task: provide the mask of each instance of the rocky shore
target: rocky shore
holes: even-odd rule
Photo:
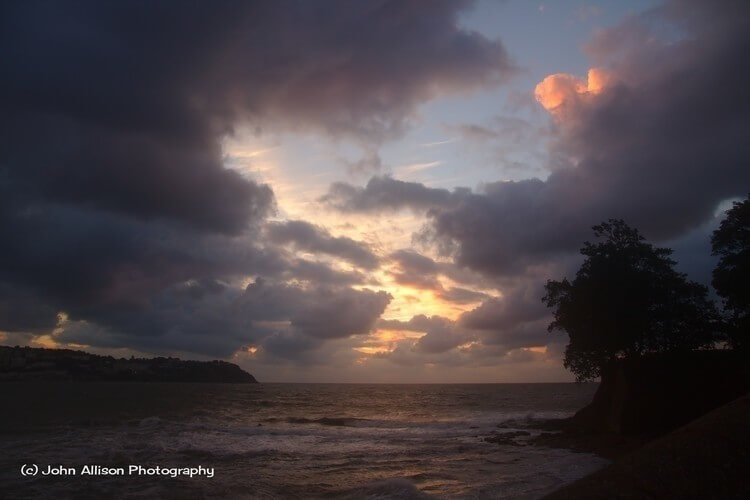
[[[750,366],[745,353],[726,351],[698,351],[677,354],[648,356],[638,359],[617,361],[609,366],[591,403],[569,419],[529,422],[525,425],[532,433],[516,430],[488,438],[491,442],[555,447],[596,454],[614,461],[611,465],[550,495],[554,499],[579,498],[750,498]]]
[[[0,346],[0,381],[56,380],[95,381],[181,382],[244,383],[257,383],[255,378],[235,364],[222,361],[186,361],[170,357],[117,359],[111,356],[101,356],[74,350]]]
[[[622,456],[612,464],[545,497],[552,500],[591,498],[750,498],[750,396],[746,394],[734,401],[714,410],[686,425]]]

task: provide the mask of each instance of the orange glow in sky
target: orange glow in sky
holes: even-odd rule
[[[611,82],[611,76],[607,71],[600,68],[593,68],[588,71],[586,80],[571,74],[559,73],[550,75],[535,86],[535,99],[547,110],[552,112],[564,104],[574,101],[584,95],[596,95],[602,92]]]

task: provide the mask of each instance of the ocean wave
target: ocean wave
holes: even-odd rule
[[[393,478],[371,482],[356,486],[350,489],[338,492],[331,495],[332,498],[348,499],[354,499],[358,500],[364,498],[373,500],[386,499],[430,499],[436,498],[419,490],[413,482],[405,478]]]
[[[349,426],[354,426],[355,423],[359,421],[368,421],[368,419],[355,418],[351,417],[323,417],[315,419],[300,417],[288,417],[283,421],[293,424],[317,424],[327,426],[334,426],[338,427]],[[278,421],[278,419],[266,419],[267,422],[273,420]]]

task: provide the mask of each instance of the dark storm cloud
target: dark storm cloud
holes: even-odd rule
[[[506,353],[520,348],[539,347],[546,346],[565,339],[564,335],[557,332],[551,333],[546,329],[551,319],[545,318],[538,320],[518,323],[514,326],[503,330],[488,331],[480,332],[478,336],[481,340],[482,344],[486,346],[497,346]]]
[[[437,318],[433,316],[424,336],[420,337],[414,345],[415,349],[420,352],[434,354],[448,351],[477,338],[472,333],[456,327],[455,323],[441,318]]]
[[[478,192],[463,197],[456,206],[432,211],[431,229],[423,234],[443,248],[452,248],[456,263],[496,276],[518,276],[500,299],[490,299],[460,317],[458,326],[475,333],[483,346],[498,346],[504,350],[556,344],[559,340],[545,331],[550,319],[543,305],[539,266],[561,263],[590,237],[590,226],[607,217],[621,217],[643,231],[647,237],[676,245],[683,269],[704,281],[713,263],[708,249],[709,231],[717,205],[727,198],[744,195],[749,181],[750,144],[747,140],[750,105],[742,96],[750,84],[750,69],[739,63],[750,48],[750,9],[747,3],[704,4],[678,1],[644,15],[638,22],[630,21],[610,36],[605,31],[592,42],[591,52],[609,62],[608,81],[600,93],[583,94],[571,87],[554,89],[566,94],[566,100],[551,110],[558,128],[548,180],[489,183]],[[684,29],[679,39],[658,43],[655,36],[642,36],[655,21],[669,19]],[[549,277],[567,274],[558,270]]]
[[[389,257],[391,261],[397,264],[397,270],[391,271],[390,273],[398,284],[426,289],[440,289],[441,285],[437,278],[439,270],[438,264],[430,258],[409,250],[402,249],[392,253]]]
[[[570,159],[568,164],[553,171],[546,181],[533,180],[485,185],[484,193],[464,198],[459,206],[436,214],[433,221],[435,240],[457,244],[457,262],[489,273],[508,274],[560,253],[574,251],[590,234],[590,226],[606,218],[619,217],[642,230],[647,237],[660,240],[676,237],[710,220],[717,205],[726,198],[743,195],[750,184],[748,126],[750,105],[744,96],[750,85],[750,67],[742,62],[750,49],[750,4],[743,2],[677,2],[646,17],[663,16],[687,30],[683,39],[659,45],[650,40],[649,46],[626,51],[611,67],[613,83],[596,96],[574,95],[556,111],[559,129],[555,153]]]
[[[300,334],[300,333],[287,330],[276,331],[264,340],[262,346],[263,348],[262,355],[285,360],[290,360],[307,362],[310,358],[310,353],[320,348],[323,343],[320,339],[314,338]]]
[[[311,283],[334,286],[348,286],[358,284],[378,284],[372,279],[357,271],[340,271],[320,262],[309,261],[304,259],[294,259],[289,264],[289,269],[281,275],[290,280],[300,280],[307,281]]]
[[[312,337],[323,338],[336,338],[368,333],[378,318],[392,298],[388,293],[346,288],[315,287],[303,288],[295,285],[275,284],[259,279],[247,287],[242,297],[242,310],[250,317],[260,321],[288,321],[292,329]]]
[[[329,192],[319,200],[332,208],[342,211],[367,212],[378,212],[408,208],[418,211],[426,211],[432,209],[439,209],[454,206],[469,190],[459,188],[453,192],[443,189],[426,188],[422,183],[401,181],[387,176],[371,178],[364,188],[357,187],[341,182],[334,183],[330,186]]]
[[[491,298],[477,308],[464,314],[456,322],[440,316],[415,315],[408,321],[380,319],[377,323],[378,329],[402,331],[425,332],[417,341],[405,340],[400,342],[408,344],[414,353],[437,354],[470,350],[485,350],[485,356],[503,356],[514,349],[544,346],[556,339],[546,330],[550,320],[546,310],[535,305],[541,305],[539,298],[527,295],[510,297],[504,302]],[[450,362],[448,358],[442,358],[443,362]]]
[[[413,348],[419,352],[434,354],[445,352],[474,339],[475,335],[468,331],[457,326],[455,322],[440,316],[415,315],[407,322],[396,320],[380,320],[377,324],[378,328],[390,330],[400,330],[426,333],[413,344]]]
[[[294,220],[281,223],[270,223],[267,227],[267,237],[271,242],[282,245],[291,243],[299,250],[315,253],[322,253],[342,258],[357,266],[367,269],[373,269],[378,266],[379,260],[375,254],[368,249],[366,245],[347,237],[333,237],[325,229],[301,220]]]
[[[368,333],[372,328],[377,318],[381,315],[392,298],[387,292],[374,292],[366,290],[350,290],[346,293],[336,292],[323,289],[316,292],[304,307],[300,307],[292,317],[291,322],[292,327],[310,336],[320,338],[337,338],[352,335]]]
[[[520,324],[548,317],[548,311],[541,301],[544,291],[541,286],[518,286],[512,289],[501,298],[492,298],[485,301],[478,307],[462,315],[459,322],[464,327],[476,330],[485,330],[502,331],[510,329]]]
[[[298,345],[286,347],[290,355],[319,346],[321,340],[346,337],[369,332],[392,298],[388,293],[327,286],[305,287],[257,279],[243,290],[210,280],[188,282],[171,286],[150,296],[148,302],[138,307],[125,307],[120,304],[101,305],[85,316],[85,321],[73,322],[58,338],[62,341],[112,347],[124,345],[147,351],[168,352],[173,350],[199,352],[209,355],[225,357],[243,345],[253,344],[265,346],[267,342],[279,357],[285,340],[298,339]]]
[[[257,280],[246,288],[241,300],[243,314],[254,319],[257,341],[265,353],[280,358],[304,361],[310,357],[309,352],[321,347],[322,341],[369,333],[392,298],[388,293],[366,290],[356,290],[349,288],[333,288],[322,286],[303,288],[292,285],[268,283],[262,280]]]
[[[540,299],[543,294],[542,287],[528,286],[522,284],[508,290],[502,298],[487,298],[487,295],[474,292],[468,295],[471,299],[467,302],[477,302],[482,296],[486,299],[477,307],[462,314],[456,322],[434,317],[430,320],[424,317],[416,316],[402,326],[415,331],[425,331],[429,334],[421,338],[416,346],[434,352],[441,352],[476,340],[485,346],[497,346],[506,352],[518,348],[546,345],[551,339],[547,332],[546,327],[549,322],[549,314]],[[390,325],[381,320],[380,325]]]
[[[448,292],[443,289],[439,277],[444,276],[457,283],[486,288],[495,288],[496,284],[469,269],[458,268],[453,262],[436,261],[431,258],[409,249],[400,249],[390,254],[388,258],[392,263],[396,264],[395,269],[391,269],[389,272],[399,284],[425,289],[431,289],[440,292],[440,296],[447,300],[458,302],[466,301],[475,302],[479,296],[486,298],[485,294],[464,289],[455,288]]]
[[[430,226],[421,236],[454,256],[456,264],[497,276],[522,275],[526,270],[575,251],[590,235],[590,226],[610,217],[620,218],[640,229],[647,238],[662,241],[678,237],[710,220],[720,201],[745,194],[750,183],[750,148],[748,119],[750,104],[745,94],[750,86],[750,66],[743,63],[750,48],[750,3],[728,1],[708,4],[704,2],[674,2],[598,35],[588,49],[607,64],[608,83],[597,94],[577,91],[572,77],[551,82],[565,101],[552,111],[558,129],[548,165],[552,172],[546,180],[488,183],[477,193],[454,193],[388,178],[373,178],[364,189],[342,184],[333,185],[327,199],[335,208],[374,211],[409,207],[429,210]],[[662,30],[673,38],[659,43],[661,33],[648,31],[666,24],[677,26],[676,30]]]
[[[400,132],[419,104],[442,93],[467,91],[496,83],[514,71],[501,44],[458,28],[458,14],[466,2],[219,2],[3,2],[0,6],[0,91],[4,107],[0,120],[0,310],[9,311],[0,328],[35,331],[53,325],[53,311],[67,311],[72,326],[67,335],[93,345],[130,346],[132,342],[143,348],[177,348],[197,352],[228,353],[242,342],[267,334],[253,317],[267,315],[224,284],[248,275],[307,280],[320,279],[337,289],[360,278],[356,273],[343,274],[318,263],[303,263],[266,247],[259,230],[265,217],[275,210],[272,190],[223,167],[221,141],[240,122],[271,129],[301,128],[375,143]],[[338,337],[365,331],[388,300],[373,292],[303,293],[306,308],[279,315],[305,335]],[[320,235],[302,243],[317,252],[332,253],[369,269],[377,264],[372,254],[352,241]],[[350,308],[328,331],[316,322],[315,314],[331,314],[334,307]],[[300,299],[290,291],[281,300]]]
[[[0,331],[50,332],[56,325],[58,320],[57,315],[58,311],[50,305],[40,301],[36,295],[26,290],[0,283]]]
[[[439,267],[437,263],[430,258],[413,251],[403,249],[392,253],[389,257],[401,267],[401,269],[406,270],[410,273],[426,275],[433,275],[438,273]]]
[[[253,235],[235,236],[205,233],[193,228],[161,221],[144,222],[122,215],[88,210],[69,206],[38,204],[23,211],[0,213],[1,228],[6,234],[0,247],[0,281],[35,290],[40,298],[46,299],[69,312],[83,311],[108,303],[140,304],[152,294],[174,283],[194,279],[229,277],[245,271],[260,269],[274,276],[288,266],[275,252],[262,249],[253,243]]]
[[[452,287],[447,290],[441,292],[436,295],[442,300],[459,304],[468,304],[482,301],[490,298],[487,294],[459,287]]]

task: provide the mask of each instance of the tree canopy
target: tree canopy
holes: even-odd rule
[[[712,285],[724,302],[725,311],[729,313],[729,341],[736,347],[747,344],[747,333],[750,328],[750,196],[745,201],[735,202],[718,228],[712,235],[712,254],[721,257],[713,273]]]
[[[554,311],[554,319],[547,329],[566,331],[570,338],[565,352],[564,366],[573,372],[579,381],[592,379],[601,375],[602,369],[611,359],[640,355],[649,352],[693,349],[711,345],[716,339],[717,314],[714,305],[707,297],[707,287],[687,280],[685,275],[674,270],[675,261],[670,258],[672,249],[658,248],[646,242],[637,230],[630,227],[622,220],[611,219],[592,228],[598,242],[585,242],[580,254],[586,257],[574,280],[548,281],[543,302]]]

